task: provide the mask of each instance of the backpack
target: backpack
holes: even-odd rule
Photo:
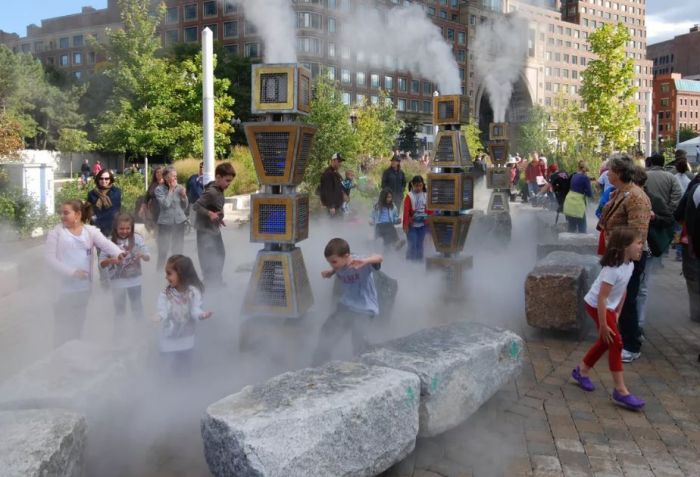
[[[571,178],[565,171],[559,171],[554,173],[550,176],[550,180],[552,187],[554,193],[560,208],[562,207],[566,196],[570,190]]]

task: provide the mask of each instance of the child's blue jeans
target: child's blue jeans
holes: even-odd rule
[[[409,227],[407,235],[408,247],[406,257],[409,260],[423,260],[423,246],[426,233],[426,226],[421,227]]]

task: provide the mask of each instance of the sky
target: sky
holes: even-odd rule
[[[26,26],[32,23],[40,23],[41,19],[70,14],[79,13],[82,6],[89,5],[98,8],[106,8],[107,0],[0,0],[2,15],[0,15],[0,30],[17,33],[24,37],[26,33]],[[654,43],[665,40],[686,32],[695,24],[700,22],[700,0],[647,0],[647,27],[648,43]]]

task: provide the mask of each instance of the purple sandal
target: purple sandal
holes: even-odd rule
[[[612,394],[612,399],[617,403],[629,409],[636,410],[640,410],[644,407],[645,403],[643,400],[631,394],[623,395],[615,389]]]
[[[594,391],[595,387],[589,377],[585,376],[580,373],[580,367],[578,366],[572,370],[571,376],[584,391],[590,392]]]

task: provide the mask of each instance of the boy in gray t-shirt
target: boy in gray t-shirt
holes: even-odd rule
[[[378,268],[384,258],[380,255],[372,255],[365,258],[351,257],[349,245],[343,238],[333,238],[327,245],[324,251],[325,257],[331,266],[330,270],[321,271],[323,278],[330,278],[336,274],[341,284],[342,293],[337,308],[329,317],[323,325],[320,332],[318,345],[313,358],[313,365],[319,365],[328,361],[331,357],[332,350],[348,331],[351,331],[352,344],[354,353],[359,354],[367,348],[366,329],[371,321],[379,312],[377,293],[372,272],[373,267]]]

